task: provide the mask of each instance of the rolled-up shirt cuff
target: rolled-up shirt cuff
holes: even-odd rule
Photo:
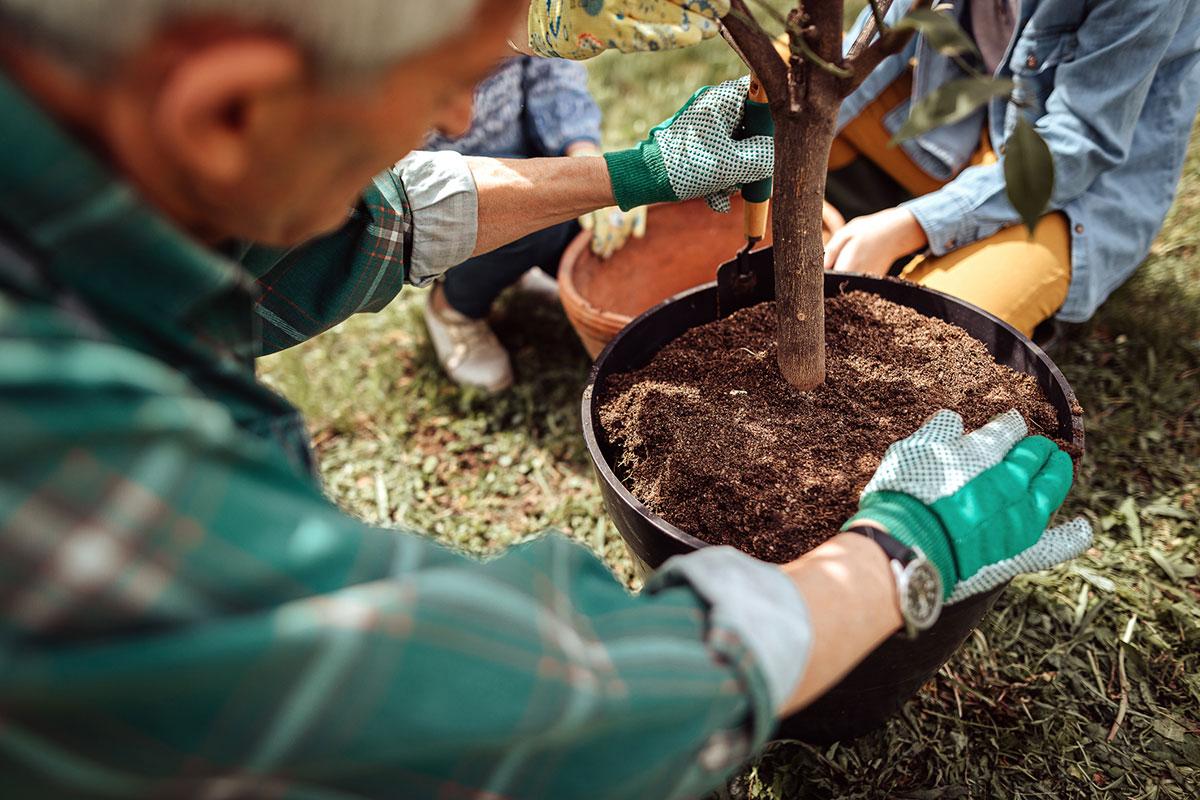
[[[971,229],[973,227],[969,218],[969,208],[947,193],[939,190],[915,198],[900,205],[911,212],[921,226],[928,239],[930,252],[936,256],[940,256],[972,242],[977,238]]]
[[[674,557],[665,562],[648,584],[647,590],[685,582],[708,604],[711,628],[736,635],[752,656],[765,684],[773,715],[793,692],[807,666],[812,644],[812,632],[807,605],[795,585],[778,566],[765,563],[730,547],[705,547],[694,553]]]
[[[478,221],[478,196],[476,186],[464,155],[451,151],[428,152],[417,150],[398,162],[392,169],[403,185],[411,208],[413,223],[412,255],[407,274],[407,282],[417,286],[425,286],[451,268],[468,259],[476,247]]]

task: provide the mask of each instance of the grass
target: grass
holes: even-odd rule
[[[1200,790],[1200,354],[1200,135],[1193,140],[1178,199],[1148,261],[1091,322],[1073,330],[1058,359],[1087,411],[1088,450],[1068,506],[1097,523],[1096,547],[1069,567],[1018,580],[960,653],[884,729],[855,742],[822,749],[791,742],[775,744],[720,794],[740,798],[926,798],[1033,797],[1195,798]],[[513,353],[519,382],[507,395],[492,399],[456,389],[441,376],[419,318],[423,293],[412,290],[380,314],[360,316],[306,345],[262,361],[261,374],[298,404],[309,417],[329,492],[350,512],[374,523],[419,528],[455,546],[486,554],[556,526],[600,553],[624,581],[636,585],[624,547],[606,516],[579,437],[578,400],[589,362],[560,313],[520,297],[509,297],[496,312],[496,330]],[[695,87],[739,72],[720,42],[688,52],[598,59],[592,66],[593,89],[607,111],[606,136],[612,145],[627,142],[674,110]]]

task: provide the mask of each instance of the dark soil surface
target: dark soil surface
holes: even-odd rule
[[[617,447],[629,490],[652,510],[681,529],[713,544],[729,544],[767,561],[785,563],[830,538],[856,509],[858,498],[889,444],[914,432],[934,412],[945,407],[961,413],[969,431],[1014,406],[1026,417],[1031,433],[1055,434],[1058,415],[1032,378],[996,363],[982,344],[957,327],[869,294],[853,292],[827,300],[827,381],[813,392],[797,392],[782,379],[776,364],[774,303],[765,303],[691,330],[661,350],[650,364],[638,371],[611,377],[602,388],[600,419],[606,434]]]

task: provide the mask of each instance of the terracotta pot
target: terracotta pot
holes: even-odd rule
[[[590,234],[583,232],[569,245],[560,262],[558,277],[561,300],[567,315],[589,354],[595,358],[609,341],[638,315],[668,298],[715,279],[717,267],[734,256],[744,244],[741,198],[735,196],[731,214],[719,214],[711,210],[702,199],[654,206],[649,209],[646,237],[629,242],[609,260],[602,261],[590,251]]]

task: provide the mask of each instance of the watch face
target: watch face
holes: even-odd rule
[[[905,570],[905,578],[902,595],[902,613],[907,622],[919,629],[927,629],[938,619],[942,606],[943,589],[940,575],[930,562],[922,558],[910,563]]]

